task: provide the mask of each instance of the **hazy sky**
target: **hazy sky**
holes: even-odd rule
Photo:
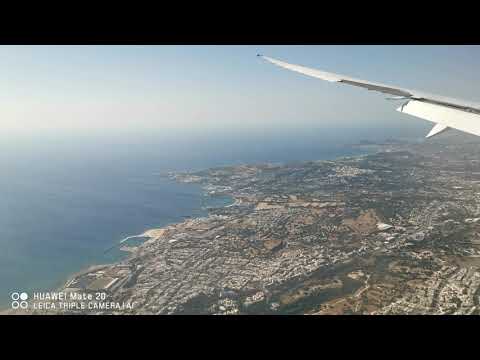
[[[343,85],[332,84],[291,72],[266,63],[255,56],[258,52],[290,62],[361,78],[473,101],[480,101],[480,46],[0,46],[0,119],[2,135],[18,134],[71,133],[158,130],[164,134],[251,131],[287,131],[300,128],[337,128],[342,131],[351,131],[356,128],[396,128],[420,133],[430,127],[428,122],[395,112],[396,103],[384,100],[385,95]]]

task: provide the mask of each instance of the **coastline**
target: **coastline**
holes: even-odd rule
[[[211,195],[230,195],[238,206],[217,201],[214,207],[202,206],[209,214],[205,217],[200,214],[172,225],[142,232],[151,238],[141,243],[133,240],[126,249],[133,255],[113,265],[103,267],[91,267],[71,282],[62,294],[47,293],[19,310],[7,313],[39,314],[132,315],[202,314],[207,315],[313,314],[376,315],[399,314],[480,314],[475,302],[480,286],[480,269],[475,259],[480,255],[477,242],[479,209],[478,205],[480,171],[472,172],[473,177],[466,179],[462,170],[467,162],[478,157],[478,147],[444,148],[428,144],[411,147],[387,147],[373,154],[357,154],[332,160],[310,160],[270,165],[266,162],[248,165],[214,167],[204,170],[175,173],[177,182],[196,182]],[[176,202],[170,204],[173,212]]]
[[[186,218],[182,221],[170,223],[158,228],[151,228],[146,230],[141,234],[127,236],[118,243],[112,246],[112,248],[121,246],[122,244],[130,239],[142,237],[148,238],[140,246],[161,237],[163,233],[168,230],[168,228],[180,225],[188,221],[195,220],[203,217],[192,217]],[[129,253],[121,260],[106,264],[100,264],[92,265],[85,269],[79,271],[68,278],[61,287],[55,290],[66,288],[64,286],[77,277],[97,269],[95,267],[102,268],[118,264],[134,256],[134,253],[125,250],[121,250]],[[314,160],[317,161],[338,161],[344,159],[355,159],[364,157],[375,153],[382,150],[380,148],[375,148],[375,150],[368,152],[364,152],[351,156],[339,156],[333,159],[326,159]],[[222,208],[227,208],[242,204],[242,200],[232,195],[226,194],[222,194],[221,196],[229,197],[233,200],[231,204],[222,206]],[[203,196],[208,196],[209,198],[213,198],[219,195],[209,195],[208,190],[203,186],[201,186]],[[182,174],[187,173],[186,171],[172,172],[172,174]],[[168,177],[171,181],[189,183],[177,180],[177,179]],[[198,170],[194,172],[197,172],[208,170],[209,168]],[[209,217],[208,209],[206,216]],[[365,147],[362,144],[359,148]],[[156,232],[160,232],[162,234],[156,234]]]
[[[67,288],[70,283],[79,276],[127,261],[134,256],[136,249],[132,252],[124,249],[122,249],[122,245],[130,239],[144,237],[149,238],[134,248],[139,247],[161,237],[162,233],[169,228],[177,226],[186,223],[186,222],[199,219],[203,217],[196,215],[195,217],[185,216],[184,220],[175,222],[169,223],[159,228],[150,228],[146,230],[141,234],[127,236],[111,247],[112,248],[119,247],[121,251],[127,253],[122,259],[109,263],[94,264],[70,275],[63,284],[53,291],[61,291]],[[376,152],[374,151],[367,151],[351,156],[339,156],[332,159],[328,159],[314,160],[317,161],[336,161],[347,158],[348,159],[361,158]],[[216,208],[226,208],[241,204],[242,200],[229,194],[221,194],[221,196],[229,197],[232,201],[231,204],[213,207]],[[204,185],[200,183],[202,190],[202,196],[207,196],[210,198],[214,198],[218,195],[210,195]],[[21,312],[10,309],[0,309],[0,315],[15,313],[16,314]],[[207,211],[206,217],[210,216],[210,211],[208,207],[202,207],[202,209]],[[187,183],[176,179],[170,178],[171,181]],[[188,172],[175,172],[175,174],[183,174]]]

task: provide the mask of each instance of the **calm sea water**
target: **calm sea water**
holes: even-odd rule
[[[10,292],[54,289],[59,286],[72,274],[92,264],[110,263],[123,255],[118,249],[104,254],[105,250],[127,236],[141,233],[147,229],[181,221],[187,216],[202,216],[206,214],[202,207],[227,204],[230,199],[210,199],[203,195],[199,186],[172,182],[160,176],[167,171],[199,169],[213,166],[271,161],[284,162],[299,160],[328,159],[359,154],[359,149],[333,143],[314,140],[258,139],[247,138],[239,139],[214,138],[208,139],[164,139],[154,136],[135,138],[126,136],[89,138],[80,136],[68,138],[24,138],[18,141],[2,141],[0,151],[0,306],[7,307]]]

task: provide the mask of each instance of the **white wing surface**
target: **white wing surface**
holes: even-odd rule
[[[267,61],[284,68],[310,76],[331,82],[342,83],[388,94],[395,96],[389,99],[397,100],[406,99],[408,101],[398,108],[398,111],[436,123],[436,124],[426,137],[432,137],[450,128],[454,128],[475,135],[480,136],[480,104],[459,100],[422,92],[354,78],[342,75],[318,70],[298,65],[291,64],[262,55],[257,55]]]

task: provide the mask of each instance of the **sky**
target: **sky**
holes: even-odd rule
[[[395,111],[399,104],[384,100],[385,95],[353,87],[325,82],[285,70],[263,61],[254,55],[260,53],[289,62],[365,79],[472,101],[480,101],[480,46],[260,46],[218,46],[0,46],[0,139],[15,136],[57,136],[63,134],[81,135],[155,132],[165,136],[251,133],[288,133],[299,130],[324,129],[341,132],[384,129],[386,135],[395,133],[421,135],[431,127],[430,123]]]

